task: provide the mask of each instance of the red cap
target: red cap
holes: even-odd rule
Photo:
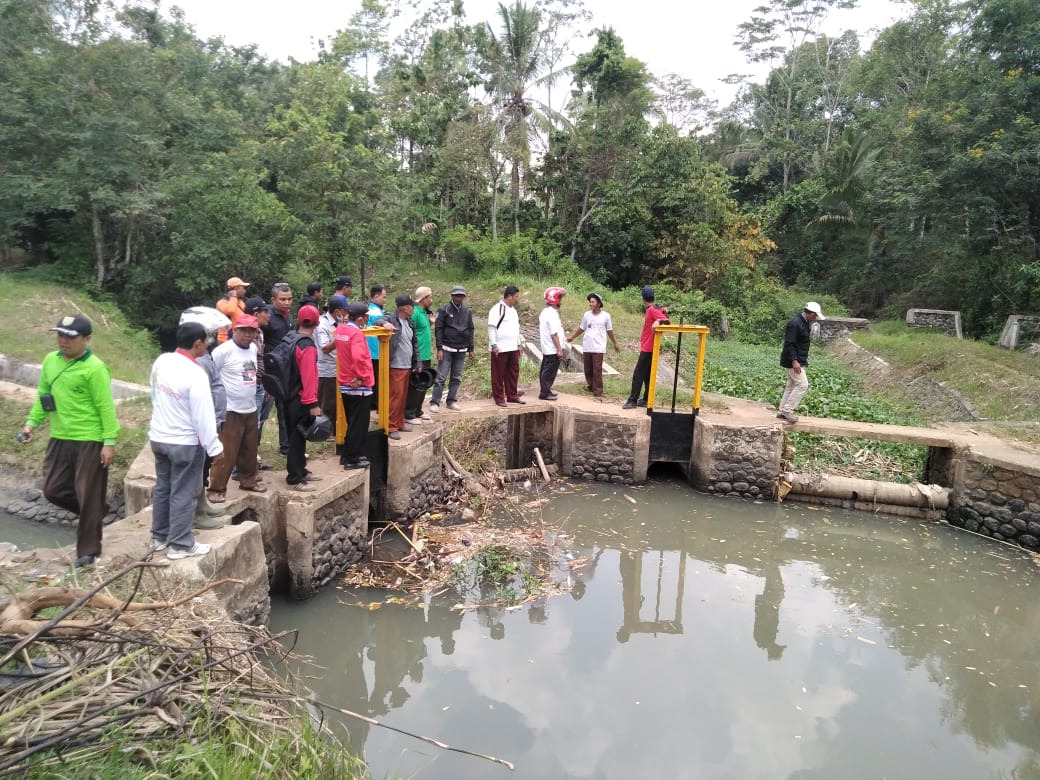
[[[318,324],[320,316],[318,309],[314,306],[309,304],[301,307],[297,314],[298,321],[300,324],[311,325]]]
[[[256,316],[249,314],[240,314],[235,323],[234,328],[252,328],[259,329],[259,323]]]

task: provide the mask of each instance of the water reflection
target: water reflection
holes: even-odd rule
[[[381,593],[326,593],[311,602],[278,606],[274,627],[301,627],[301,648],[329,669],[315,685],[324,699],[444,741],[517,761],[519,777],[631,778],[638,777],[828,778],[843,777],[1040,778],[1040,651],[1035,640],[1040,623],[1036,568],[1026,555],[942,527],[858,515],[714,500],[672,483],[625,491],[578,486],[554,498],[542,516],[558,516],[566,548],[585,564],[574,571],[570,593],[510,610],[490,608],[460,612],[446,593],[419,609],[387,605],[375,611],[347,605],[382,599]],[[377,777],[418,773],[419,778],[484,778],[505,770],[471,758],[442,753],[381,730],[350,723],[355,744],[364,749]]]

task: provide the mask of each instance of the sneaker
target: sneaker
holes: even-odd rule
[[[496,402],[497,407],[507,408],[507,403],[505,402]]]
[[[212,530],[222,528],[225,524],[223,519],[219,516],[211,516],[204,514],[196,514],[192,524],[194,529],[207,530]],[[166,546],[164,542],[164,547]]]
[[[800,419],[798,415],[786,412],[778,412],[778,417],[787,423],[792,424],[797,423]]]
[[[427,413],[424,412],[421,417],[421,420],[426,421],[432,421],[432,417]]]
[[[623,404],[622,409],[628,410],[637,408],[636,402],[631,401],[627,401]]]
[[[784,417],[784,413],[782,412],[777,412],[776,417],[776,418],[781,419],[785,418]]]
[[[357,469],[364,469],[369,468],[370,462],[365,458],[360,458],[353,461],[349,461],[343,465],[344,469],[350,470]]]
[[[448,410],[457,411],[461,411],[460,405],[455,401],[450,401],[446,403]]]
[[[150,552],[158,552],[167,549],[168,545],[167,541],[158,537],[153,536],[150,541],[149,548]]]
[[[521,405],[525,405],[526,401],[519,397],[513,399],[507,399],[508,403],[518,404]]]
[[[422,425],[424,420],[420,417],[414,417],[412,418],[406,418],[405,423],[412,425]]]
[[[80,556],[75,560],[74,565],[77,568],[81,568],[94,565],[98,556],[92,555],[83,555],[85,556]]]
[[[538,399],[543,400],[554,401],[558,399],[558,395],[554,393],[550,393],[550,394],[542,396],[541,394]]]
[[[387,434],[388,438],[395,440],[401,439],[401,434],[396,431],[392,431]]]
[[[412,427],[408,424],[404,424],[401,429],[401,431],[406,432],[410,432],[412,431]]]
[[[431,402],[429,406],[429,411],[434,414],[439,413],[440,409],[439,403]]]
[[[213,545],[197,542],[190,548],[167,547],[166,557],[171,560],[176,560],[191,557],[196,557],[203,556],[209,553]]]
[[[647,407],[647,399],[641,399],[635,404],[639,407],[643,408]]]

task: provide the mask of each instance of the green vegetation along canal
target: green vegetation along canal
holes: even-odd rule
[[[713,499],[679,483],[655,480],[639,490],[568,485],[542,508],[543,516],[565,518],[563,543],[575,557],[589,562],[575,574],[572,592],[511,609],[452,610],[461,599],[449,592],[418,608],[385,603],[375,610],[357,606],[384,601],[385,592],[328,590],[308,603],[275,602],[271,629],[300,628],[296,650],[312,656],[319,667],[309,684],[322,700],[461,747],[516,762],[516,773],[476,758],[443,751],[392,732],[348,720],[354,745],[365,754],[375,778],[736,778],[1040,778],[1040,572],[1026,553],[941,526],[851,513]]]

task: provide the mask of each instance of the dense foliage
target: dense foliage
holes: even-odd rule
[[[745,333],[768,332],[791,313],[777,283],[835,297],[855,313],[897,312],[910,305],[961,309],[970,334],[992,334],[1008,313],[1030,313],[1040,302],[1040,5],[1026,0],[918,0],[906,18],[883,31],[867,52],[853,32],[831,37],[820,32],[828,11],[853,0],[771,0],[735,33],[748,60],[772,66],[763,84],[746,82],[732,107],[706,114],[702,92],[675,73],[658,77],[624,51],[623,30],[592,30],[581,0],[511,0],[491,23],[467,24],[461,1],[433,0],[424,10],[366,0],[344,29],[329,32],[315,62],[269,62],[254,49],[199,39],[184,16],[131,0],[0,0],[0,258],[8,265],[55,263],[61,280],[119,296],[139,324],[159,328],[181,306],[219,296],[224,278],[243,274],[261,290],[276,280],[357,275],[355,290],[393,276],[393,269],[458,259],[469,274],[565,275],[577,267],[614,290],[656,282],[710,306],[703,311]],[[391,21],[407,11],[415,20],[393,37]]]

